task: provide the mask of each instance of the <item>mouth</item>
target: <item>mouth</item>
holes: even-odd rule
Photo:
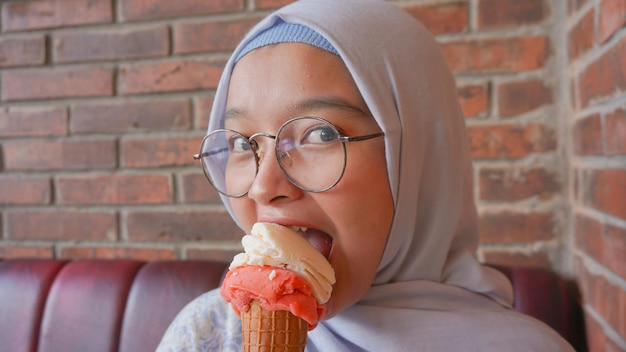
[[[330,235],[322,231],[315,229],[305,227],[297,226],[292,226],[291,228],[300,234],[317,250],[327,259],[329,258],[331,252],[333,240]]]

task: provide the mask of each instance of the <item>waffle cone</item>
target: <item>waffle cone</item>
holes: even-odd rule
[[[249,312],[241,312],[242,326],[242,343],[244,352],[300,352],[304,351],[306,343],[308,328],[308,323],[304,320],[294,315],[288,311],[270,311],[263,309],[258,301],[251,301]]]

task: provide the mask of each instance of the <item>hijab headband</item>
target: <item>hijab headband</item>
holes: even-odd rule
[[[236,57],[235,62],[239,61],[246,54],[255,49],[268,45],[282,43],[305,43],[319,48],[339,56],[337,51],[332,44],[317,32],[310,28],[303,25],[285,22],[281,20],[277,20],[273,25],[256,36],[245,45]]]

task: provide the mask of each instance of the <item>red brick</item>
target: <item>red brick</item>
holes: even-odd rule
[[[410,14],[423,23],[426,28],[433,34],[452,33],[457,33],[466,30],[468,26],[468,7],[467,2],[463,1],[440,4],[418,5],[405,6],[404,9]]]
[[[579,81],[580,100],[582,109],[587,107],[591,101],[609,96],[620,90],[626,90],[626,65],[624,65],[624,57],[626,57],[626,37],[623,37],[620,42],[587,67],[580,76]]]
[[[2,92],[2,100],[17,100],[63,98],[91,97],[100,96],[113,96],[113,73],[112,69],[101,67],[77,67],[79,68],[47,69],[24,71],[12,71],[3,73],[1,82]]]
[[[136,137],[124,139],[121,143],[121,164],[125,167],[134,168],[157,167],[181,166],[194,165],[198,162],[192,158],[192,155],[198,152],[201,142],[201,138],[178,138],[169,136],[156,138]]]
[[[607,346],[607,337],[604,332],[602,326],[600,326],[598,322],[594,316],[590,314],[586,314],[585,319],[587,342],[589,347],[589,351],[600,351],[604,352],[608,351]]]
[[[113,0],[93,0],[89,1],[79,0],[69,0],[57,1],[41,0],[39,1],[27,1],[11,2],[2,6],[2,27],[3,31],[13,31],[75,26],[88,24],[105,23],[112,22],[113,17],[112,12],[113,7],[111,1]]]
[[[618,304],[614,299],[613,293],[616,287],[600,272],[595,271],[593,272],[587,272],[589,287],[591,292],[589,301],[587,302],[591,308],[595,310],[603,319],[609,323],[608,319],[609,313],[617,308]]]
[[[484,85],[470,85],[464,86],[458,88],[457,92],[459,100],[463,113],[466,118],[471,117],[487,115],[489,107],[489,89]]]
[[[607,115],[605,121],[606,127],[605,131],[606,135],[606,154],[611,156],[620,155],[626,155],[626,109],[619,109]]]
[[[605,249],[603,238],[604,229],[604,225],[593,218],[580,214],[575,214],[575,232],[574,230],[575,241],[577,249],[582,251],[596,260],[602,257]]]
[[[221,203],[218,193],[211,185],[202,171],[198,173],[188,173],[180,175],[180,182],[182,190],[181,194],[183,203]],[[198,169],[202,168],[198,163]]]
[[[590,9],[584,17],[581,18],[577,24],[573,27],[568,35],[568,48],[570,61],[574,60],[591,49],[594,43],[594,23],[595,13],[594,9]]]
[[[592,307],[598,312],[606,310],[602,307],[607,305],[605,291],[606,282],[601,277],[591,273],[584,266],[580,271],[579,275],[583,297],[585,297],[585,303]]]
[[[600,170],[589,170],[585,173],[583,181],[583,199],[585,204],[608,214],[622,219],[626,219],[626,185],[626,169],[602,169]]]
[[[497,213],[489,213],[481,214],[479,221],[480,237],[481,244],[512,244],[517,243],[528,244],[540,241],[547,241],[553,239],[555,235],[554,233],[553,214],[548,212],[538,213],[522,213],[501,212]]]
[[[58,204],[75,205],[112,205],[147,204],[167,204],[172,203],[173,195],[171,178],[167,175],[155,174],[134,174],[94,175],[90,174],[75,176],[59,176],[57,182]]]
[[[73,106],[71,110],[70,129],[73,133],[79,134],[102,133],[121,133],[155,131],[167,131],[188,130],[191,126],[191,105],[188,99],[162,99],[158,100],[110,102]]]
[[[37,36],[19,37],[10,37],[0,38],[0,67],[24,66],[39,65],[43,64],[45,60],[45,43],[44,38],[41,34]]]
[[[544,105],[550,104],[553,100],[551,88],[547,86],[541,80],[531,80],[527,81],[505,83],[498,85],[498,100],[500,117],[506,117],[520,114],[534,110]]]
[[[227,21],[195,23],[181,23],[174,26],[174,32],[173,37],[175,53],[190,53],[233,50],[244,36],[260,18],[245,18]]]
[[[610,340],[610,339],[605,342],[607,343],[606,350],[599,350],[597,351],[614,352],[623,352],[624,350],[624,348],[619,345],[614,340]],[[615,311],[620,311],[618,310],[617,310]],[[621,335],[624,336],[624,334]],[[622,312],[624,311],[623,309]]]
[[[538,197],[541,199],[547,199],[551,198],[558,193],[560,186],[556,176],[541,168],[537,168],[526,170],[517,168],[511,169],[485,168],[481,168],[479,174],[479,197],[481,200],[494,201],[502,201],[506,202],[527,199],[531,197]]]
[[[7,175],[5,176],[0,175],[0,205],[41,205],[50,204],[52,191],[50,178],[45,177],[38,177],[18,175],[12,176]]]
[[[216,88],[225,62],[220,61],[200,60],[186,60],[188,61],[165,62],[129,65],[123,65],[120,70],[119,79],[119,92],[123,94],[130,94],[164,92],[207,89],[212,89]]]
[[[15,140],[4,142],[5,160],[5,168],[9,170],[76,170],[100,168],[112,168],[116,166],[116,148],[114,140],[60,140],[56,141],[48,140]]]
[[[37,258],[43,258],[50,259],[54,257],[54,254],[52,246],[38,245],[8,245],[0,245],[0,258],[7,259]]]
[[[197,97],[195,100],[195,127],[203,131],[207,131],[210,115],[214,100],[214,95],[210,95],[208,96]]]
[[[9,107],[0,108],[0,137],[32,137],[55,136],[62,136],[67,134],[67,108],[62,106],[13,106]]]
[[[538,23],[544,20],[547,15],[546,5],[544,0],[480,0],[478,7],[478,28],[493,28],[517,26]]]
[[[618,30],[626,25],[626,1],[622,0],[602,0],[600,4],[598,23],[598,39],[600,43],[607,41]]]
[[[603,276],[584,270],[582,274],[583,279],[581,287],[584,289],[583,296],[585,299],[585,304],[591,307],[608,324],[619,333],[623,333],[625,329],[623,326],[625,320],[623,312],[626,307],[626,292],[617,285],[609,281]],[[595,317],[587,315],[586,319],[588,343],[594,352],[599,345],[604,348],[597,351],[623,351],[607,340],[601,328],[596,332]],[[603,347],[606,343],[606,348]]]
[[[204,260],[215,261],[225,263],[230,263],[235,255],[241,252],[243,250],[236,250],[214,249],[203,249],[195,247],[191,247],[185,251],[186,255],[185,257],[189,260]]]
[[[135,247],[114,247],[108,246],[100,247],[92,246],[88,247],[81,246],[77,247],[66,247],[61,249],[60,254],[60,258],[65,259],[77,260],[84,259],[129,259],[145,261],[168,260],[172,260],[177,259],[176,252],[172,249],[149,248]]]
[[[455,42],[445,43],[441,45],[444,54],[452,70],[456,72],[481,71],[495,71],[510,72],[534,70],[542,67],[549,55],[547,38],[542,36],[498,39],[473,40],[462,42]]]
[[[244,0],[223,0],[217,1],[195,0],[178,0],[174,1],[168,0],[155,0],[151,1],[139,0],[120,0],[119,9],[120,7],[121,18],[125,21],[130,21],[179,17],[204,15],[238,11],[244,9]]]
[[[626,336],[626,315],[622,313],[620,318],[619,323],[616,327],[616,331],[622,336]],[[626,290],[621,289],[619,293],[620,295],[619,300],[620,304],[618,309],[615,310],[618,312],[626,312]],[[617,347],[615,350],[618,351]]]
[[[82,240],[89,241],[93,240],[104,241],[112,241],[116,239],[117,235],[117,217],[115,213],[102,211],[83,211],[61,210],[31,211],[16,211],[6,211],[6,221],[7,237],[11,239],[22,240]]]
[[[605,251],[601,263],[621,277],[626,279],[626,228],[616,227],[618,226],[607,225],[605,235],[604,233]],[[622,311],[626,313],[626,310]]]
[[[551,268],[550,260],[546,252],[537,252],[527,255],[522,253],[493,250],[484,251],[484,261],[487,263],[508,266],[536,267]]]
[[[587,156],[592,155],[603,155],[603,147],[602,124],[601,118],[599,114],[595,114],[579,120],[574,124],[573,131],[573,144],[574,152],[578,155],[583,155]]]
[[[485,126],[481,125],[468,126],[468,134],[470,145],[470,150],[474,158],[520,158],[535,153],[541,153],[555,150],[556,144],[554,132],[543,125],[539,124],[529,124],[525,126],[516,124],[504,124],[500,125]]]
[[[133,29],[118,29],[78,30],[54,34],[52,38],[53,48],[53,61],[62,63],[86,61],[144,58],[166,56],[169,51],[169,32],[166,26]]]
[[[185,211],[131,211],[125,218],[126,230],[129,240],[138,241],[178,242],[191,241],[205,242],[211,240],[219,241],[230,240],[239,240],[243,235],[242,231],[236,226],[226,211]]]
[[[273,9],[281,7],[288,4],[292,3],[297,0],[254,0],[256,10],[257,9]]]

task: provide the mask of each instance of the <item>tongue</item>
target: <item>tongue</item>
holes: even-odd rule
[[[302,234],[304,238],[326,258],[328,259],[332,246],[332,239],[329,235],[324,232],[317,230],[313,229],[309,229]]]

